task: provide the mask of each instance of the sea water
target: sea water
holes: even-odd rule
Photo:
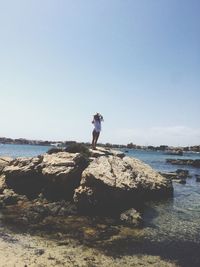
[[[30,145],[25,145],[9,144],[0,144],[0,156],[6,156],[14,158],[19,157],[33,157],[42,154],[46,153],[51,147],[51,146]]]
[[[191,177],[187,179],[186,184],[180,184],[173,181],[174,193],[173,198],[163,201],[155,203],[155,202],[146,203],[150,210],[147,209],[145,214],[146,218],[151,218],[151,224],[149,224],[149,219],[147,225],[147,232],[155,239],[178,239],[190,241],[200,242],[200,182],[196,182],[196,175],[200,175],[200,168],[194,168],[190,166],[178,165],[171,165],[170,163],[166,163],[166,158],[196,159],[200,159],[200,154],[186,152],[183,156],[169,155],[164,152],[158,151],[132,150],[126,150],[128,156],[135,157],[143,161],[151,166],[158,171],[167,172],[175,171],[178,169],[185,169],[189,170],[189,174]],[[152,216],[152,209],[154,214],[158,214],[156,216]]]

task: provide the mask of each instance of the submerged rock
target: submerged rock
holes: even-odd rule
[[[132,206],[136,207],[141,205],[146,199],[163,197],[171,195],[173,190],[171,181],[168,180],[152,169],[151,167],[137,159],[126,157],[120,158],[116,156],[101,156],[93,161],[83,172],[80,187],[75,190],[74,200],[78,205],[81,210],[88,210],[102,212],[106,212],[106,210],[119,211]]]
[[[174,165],[187,165],[195,167],[200,168],[200,159],[193,159],[195,160],[191,159],[166,159],[166,162],[169,163],[173,164]]]
[[[195,175],[196,179],[196,182],[200,182],[200,175],[195,174],[197,175]]]
[[[177,169],[176,172],[170,172],[168,173],[164,172],[160,172],[160,174],[168,179],[169,179],[175,182],[183,184],[186,184],[186,180],[188,177],[192,177],[190,176],[189,175],[189,171],[187,170],[181,169]]]
[[[131,208],[133,209],[130,209],[122,213],[121,213],[120,217],[120,221],[129,226],[133,226],[136,227],[140,226],[142,222],[142,218],[139,212],[138,213],[135,209]]]

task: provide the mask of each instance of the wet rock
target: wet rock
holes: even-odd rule
[[[2,206],[13,205],[17,203],[21,198],[22,197],[17,194],[11,189],[4,189],[3,193],[0,196],[1,207]]]
[[[173,181],[178,183],[185,184],[186,182],[186,178],[190,177],[189,176],[189,171],[187,170],[181,169],[177,169],[176,172],[172,172],[166,173],[160,172],[160,174],[168,179],[172,180]]]
[[[171,181],[168,180],[152,169],[151,167],[136,159],[128,157],[120,158],[116,156],[102,156],[90,163],[90,165],[83,171],[80,188],[75,189],[74,200],[78,205],[81,210],[96,210],[104,212],[107,210],[118,211],[122,209],[127,208],[134,204],[135,207],[146,199],[157,198],[171,195],[173,190]]]
[[[187,178],[189,175],[189,171],[184,169],[177,169],[176,172],[178,176],[179,177],[183,178]]]
[[[196,182],[200,182],[200,175],[195,175],[196,179]]]
[[[130,209],[122,213],[121,213],[120,217],[120,221],[129,226],[133,226],[136,227],[140,226],[142,222],[142,218],[139,212],[138,213],[135,209],[131,208],[133,209]]]
[[[55,219],[55,218],[62,217],[70,215],[76,215],[77,213],[77,209],[75,205],[73,203],[65,201],[54,202],[50,202],[50,203],[46,200],[45,200],[38,199],[33,201],[21,202],[15,206],[15,209],[17,213],[17,217],[16,222],[31,226],[32,227],[38,227],[40,222],[41,224],[45,218],[49,218],[51,217]]]
[[[174,155],[183,156],[183,150],[179,149],[177,150],[171,150],[164,152],[168,155]]]
[[[193,160],[191,159],[166,159],[166,162],[169,163],[176,165],[187,165],[195,167],[200,168],[200,160],[198,159]]]
[[[174,182],[182,184],[186,184],[186,178],[176,178],[178,179],[173,179],[173,183]]]
[[[171,180],[176,179],[177,179],[177,173],[175,172],[159,172],[162,176],[166,178]]]

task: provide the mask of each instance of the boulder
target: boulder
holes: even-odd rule
[[[182,178],[186,178],[189,177],[189,171],[184,169],[177,169],[176,172],[178,176],[178,177]]]
[[[32,198],[33,197],[37,196],[41,191],[42,187],[44,186],[44,182],[41,178],[41,168],[39,168],[39,164],[41,163],[43,158],[42,156],[37,156],[39,157],[29,158],[18,158],[12,161],[10,165],[6,167],[5,167],[3,172],[5,176],[5,180],[8,187],[12,189],[17,193],[26,195]]]
[[[195,174],[197,175],[195,175],[196,179],[196,182],[200,182],[200,175]]]
[[[79,186],[81,178],[82,171],[87,167],[88,162],[86,158],[85,158],[79,153],[57,152],[59,153],[48,155],[50,154],[45,154],[43,158],[42,167],[41,171],[44,182],[43,194],[46,198],[56,200],[65,199],[69,200],[73,198],[74,190]]]
[[[9,166],[5,167],[3,172],[5,176],[5,180],[8,187],[13,189],[16,193],[23,194],[31,198],[36,198],[41,192],[47,198],[52,200],[67,199],[71,199],[74,193],[74,189],[79,186],[82,171],[88,165],[87,160],[79,153],[58,152],[54,154],[45,154],[45,155],[32,158],[18,158],[13,161]]]
[[[104,212],[110,211],[117,212],[126,208],[137,207],[147,199],[157,198],[171,195],[173,191],[171,180],[168,180],[155,171],[148,165],[135,158],[126,157],[120,158],[117,156],[101,156],[90,163],[90,164],[83,172],[80,187],[75,190],[74,199],[75,203],[77,203],[80,210]]]
[[[145,164],[139,160],[125,156],[116,151],[107,149],[97,149],[105,155],[100,155],[89,162],[89,155],[78,153],[70,153],[64,151],[31,158],[20,158],[10,161],[9,165],[5,166],[0,181],[0,189],[3,193],[7,189],[11,189],[16,193],[27,196],[30,199],[37,199],[41,196],[51,201],[73,200],[79,211],[84,211],[103,213],[117,212],[118,216],[123,211],[133,207],[137,209],[148,199],[158,198],[162,198],[166,196],[171,196],[173,191],[172,182],[153,170],[149,165]],[[63,206],[59,213],[66,214],[68,208]]]
[[[142,218],[139,212],[138,213],[135,209],[131,208],[133,209],[130,209],[122,213],[121,213],[120,217],[120,221],[124,224],[129,225],[127,226],[132,226],[136,227],[140,226],[142,222]]]
[[[23,198],[24,197],[22,197],[17,194],[11,189],[4,189],[3,193],[1,194],[0,195],[0,206],[4,206],[13,205],[17,203],[17,202]]]

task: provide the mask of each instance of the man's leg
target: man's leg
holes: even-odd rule
[[[95,148],[95,144],[96,134],[95,130],[93,130],[92,135],[92,148],[94,149]]]
[[[95,137],[94,146],[96,149],[96,146],[100,133],[101,132],[95,132]]]

